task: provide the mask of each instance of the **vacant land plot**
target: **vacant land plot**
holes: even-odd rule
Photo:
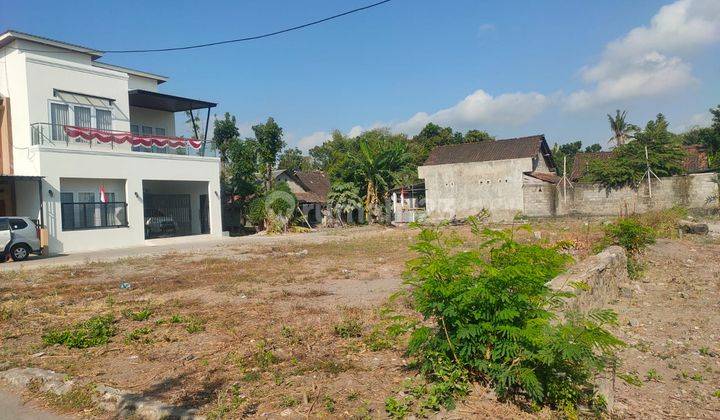
[[[415,317],[404,297],[390,298],[396,292],[403,290],[402,277],[405,262],[414,255],[409,249],[416,232],[410,229],[372,229],[345,230],[318,240],[283,242],[279,237],[230,246],[222,256],[207,257],[197,253],[178,253],[112,262],[4,273],[0,281],[0,362],[51,369],[72,376],[84,384],[105,384],[187,407],[196,407],[212,418],[251,416],[337,416],[363,418],[385,416],[384,400],[401,390],[403,381],[416,375],[403,355],[403,337],[393,337],[385,331],[387,309]],[[633,326],[622,326],[620,333],[634,346],[623,354],[629,371],[635,371],[644,386],[619,385],[621,408],[628,413],[650,412],[660,406],[669,413],[713,414],[719,399],[712,400],[713,387],[719,382],[717,353],[718,305],[718,244],[687,241],[662,243],[647,256],[646,283],[639,282],[641,291],[616,306],[624,321],[633,318]],[[537,234],[522,233],[527,240],[569,241],[578,259],[587,254],[599,235],[599,225],[573,221],[542,224]],[[511,404],[501,404],[478,390],[453,415],[515,418],[527,415]],[[46,400],[58,410],[101,416],[81,396],[69,401]],[[72,327],[93,317],[103,333],[91,337],[79,335]],[[652,317],[668,314],[668,302],[677,302],[678,319],[661,324]],[[648,362],[657,354],[667,358],[653,366],[662,379],[650,376]],[[704,267],[715,264],[709,275],[702,274],[697,250],[702,249]],[[671,252],[681,263],[668,270],[669,258],[657,252]],[[674,276],[685,297],[678,296],[669,276]],[[705,304],[700,320],[693,302]],[[461,235],[468,236],[467,227],[453,227]],[[709,408],[691,409],[702,402]],[[75,348],[50,343],[62,341]],[[666,345],[671,339],[683,344]],[[665,395],[671,389],[680,395]]]

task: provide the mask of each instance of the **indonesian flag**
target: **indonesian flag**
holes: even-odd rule
[[[107,203],[108,202],[108,198],[107,196],[103,185],[100,185],[99,188],[100,197],[100,201],[103,203]]]

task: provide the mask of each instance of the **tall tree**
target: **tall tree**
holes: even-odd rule
[[[258,145],[255,139],[249,138],[242,140],[239,139],[228,144],[226,153],[229,162],[225,165],[226,178],[229,185],[229,189],[234,195],[238,195],[244,198],[256,194],[258,186],[256,181],[259,174],[260,168],[258,157]]]
[[[310,149],[309,154],[312,159],[313,165],[315,169],[325,171],[331,178],[335,179],[342,178],[339,175],[346,166],[346,162],[350,153],[357,149],[357,142],[353,139],[351,139],[338,130],[334,130],[329,140],[320,145]]]
[[[634,141],[615,148],[611,159],[598,159],[589,162],[587,176],[590,181],[599,183],[607,188],[615,188],[625,186],[636,186],[646,172],[648,163],[653,171],[660,177],[683,173],[684,169],[683,164],[685,153],[681,146],[680,137],[668,131],[668,123],[663,114],[658,114],[656,119],[648,122],[643,130],[637,132]],[[645,153],[646,146],[648,153],[648,159],[646,162]]]
[[[395,177],[398,171],[402,169],[408,158],[405,142],[397,141],[383,141],[382,134],[374,130],[365,133],[357,139],[358,150],[350,156],[349,165],[351,175],[363,185],[365,193],[364,201],[367,220],[371,222],[379,218],[379,203],[395,182]],[[379,135],[379,140],[371,137]]]
[[[283,140],[283,129],[276,123],[272,117],[269,117],[265,124],[259,124],[252,127],[257,144],[257,150],[259,161],[262,165],[264,186],[266,191],[270,190],[273,182],[272,175],[272,171],[277,162],[279,152],[286,146]]]
[[[311,170],[312,166],[310,163],[310,159],[308,156],[304,156],[301,150],[297,148],[287,148],[280,155],[278,163],[278,169],[285,169],[293,171],[307,171]]]
[[[620,146],[626,143],[631,139],[632,139],[639,128],[633,124],[626,122],[627,111],[623,110],[622,112],[618,109],[614,117],[609,114],[607,114],[608,119],[612,136],[609,140],[615,143],[616,146]]]
[[[452,127],[442,127],[433,123],[428,123],[418,134],[413,137],[410,143],[410,153],[413,159],[413,163],[417,166],[422,165],[429,155],[433,148],[440,145],[457,144],[463,142],[463,137],[461,133],[453,131]]]
[[[213,148],[218,151],[222,162],[227,162],[228,159],[227,154],[231,143],[239,141],[240,134],[236,124],[236,120],[235,116],[231,116],[230,113],[226,112],[223,119],[220,120],[216,119],[214,123],[213,136]]]
[[[488,132],[472,129],[467,132],[463,138],[463,142],[468,143],[472,143],[491,140],[495,139],[487,133]]]
[[[586,153],[590,153],[599,152],[602,150],[602,146],[600,144],[596,143],[586,147],[584,151]]]
[[[552,151],[552,155],[556,165],[556,171],[558,175],[562,175],[563,167],[563,160],[566,159],[567,163],[567,173],[569,174],[572,170],[572,165],[574,160],[574,156],[582,149],[582,141],[576,141],[574,142],[570,142],[562,145],[554,144]]]

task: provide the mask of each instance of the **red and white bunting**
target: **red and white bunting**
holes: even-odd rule
[[[114,143],[116,144],[129,143],[134,146],[139,146],[150,147],[154,146],[161,147],[170,147],[174,149],[185,147],[190,147],[194,149],[200,149],[202,143],[200,140],[174,137],[156,136],[142,136],[124,132],[113,132],[100,130],[91,128],[68,126],[64,126],[64,132],[71,138],[81,138],[88,141],[96,140],[101,143]]]

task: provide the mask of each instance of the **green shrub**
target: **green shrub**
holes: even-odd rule
[[[351,319],[347,319],[334,326],[334,331],[336,335],[342,338],[346,338],[359,337],[362,335],[362,329],[363,327],[361,323],[355,320]]]
[[[122,311],[124,316],[135,321],[144,321],[150,318],[152,312],[149,308],[145,308],[141,310],[136,312],[129,310]]]
[[[626,249],[630,254],[634,254],[646,247],[646,246],[655,242],[656,235],[654,229],[648,226],[643,225],[637,218],[631,217],[627,217],[619,219],[615,222],[606,226],[605,231],[606,238],[613,244],[619,245]]]
[[[107,344],[117,331],[113,315],[109,315],[95,316],[84,322],[77,324],[71,328],[62,330],[50,330],[41,337],[45,345],[61,344],[71,348],[87,348]]]
[[[145,337],[151,333],[152,333],[152,329],[148,327],[141,327],[143,328],[138,328],[129,333],[126,337],[126,343],[141,341],[147,343],[151,342],[150,338]]]
[[[456,237],[446,237],[439,228],[422,230],[413,249],[421,255],[407,264],[406,281],[413,286],[414,306],[429,322],[413,331],[408,351],[416,357],[422,372],[429,381],[439,385],[435,391],[436,401],[429,401],[427,406],[451,405],[452,396],[462,395],[470,381],[491,382],[500,398],[524,397],[535,403],[565,408],[594,402],[592,381],[596,373],[603,369],[614,348],[623,343],[605,329],[605,325],[616,323],[616,315],[610,310],[597,310],[585,315],[568,311],[561,320],[554,312],[562,309],[562,299],[572,294],[552,291],[546,284],[565,269],[571,258],[554,248],[544,248],[535,244],[522,244],[514,241],[512,232],[483,230],[471,219],[474,234],[485,239],[478,247],[472,247]]]

